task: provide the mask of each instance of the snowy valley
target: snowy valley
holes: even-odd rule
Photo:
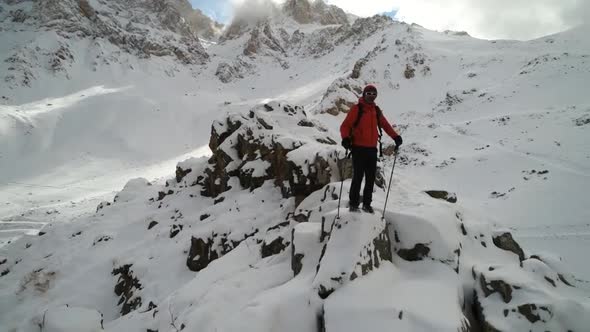
[[[239,7],[236,18],[224,29],[182,0],[133,1],[95,0],[7,0],[0,3],[0,189],[0,331],[406,331],[588,331],[590,324],[590,272],[585,256],[590,248],[590,211],[586,194],[590,181],[590,99],[586,92],[590,77],[590,26],[586,25],[532,41],[480,40],[461,32],[436,32],[381,16],[359,19],[321,1],[289,0],[283,6]],[[388,136],[374,194],[375,214],[347,212],[351,164],[340,144],[339,124],[369,82],[379,88],[378,104],[405,140],[396,158]],[[386,211],[383,207],[394,161],[395,165]]]

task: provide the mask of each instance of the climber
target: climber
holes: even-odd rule
[[[378,106],[374,102],[377,96],[377,88],[373,85],[367,85],[364,89],[358,104],[353,106],[341,125],[340,130],[342,138],[342,146],[347,150],[351,150],[353,161],[353,176],[349,196],[349,210],[356,213],[359,209],[360,189],[363,176],[365,177],[365,185],[363,193],[363,211],[371,213],[375,213],[371,206],[373,189],[375,179],[378,155],[377,152],[377,143],[381,136],[382,128],[395,141],[396,149],[402,144],[402,137],[394,130],[385,117]]]

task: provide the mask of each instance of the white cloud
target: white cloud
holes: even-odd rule
[[[439,30],[453,30],[466,31],[475,37],[495,39],[530,39],[553,33],[559,32],[590,20],[590,0],[370,0],[366,1],[350,0],[325,0],[326,3],[335,5],[350,13],[363,17],[399,9],[397,17],[401,20],[411,23],[416,23],[430,29]],[[264,3],[270,1],[281,3],[286,0],[230,0],[235,5],[248,1],[248,6],[240,6],[253,14],[258,9],[269,9]]]
[[[267,17],[273,13],[273,11],[277,10],[276,3],[279,1],[275,0],[231,0],[234,6],[234,18],[237,18],[241,21],[254,22],[261,18]]]
[[[440,30],[464,30],[477,37],[489,38],[530,39],[565,30],[583,22],[582,7],[588,7],[588,0],[447,0],[443,2],[436,0],[404,0],[398,13],[398,18],[405,21],[418,23],[428,28]]]
[[[325,0],[326,3],[338,6],[347,12],[363,17],[371,16],[380,13],[389,12],[400,7],[401,0],[369,0],[365,1],[351,0]]]

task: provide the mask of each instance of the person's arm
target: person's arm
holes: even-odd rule
[[[341,125],[340,128],[341,137],[344,138],[350,138],[353,125],[357,117],[358,111],[358,107],[357,105],[353,105],[351,109],[348,113],[345,119]]]
[[[400,136],[393,128],[387,120],[383,114],[382,113],[379,119],[380,121],[380,125],[392,139],[394,139],[399,136]]]

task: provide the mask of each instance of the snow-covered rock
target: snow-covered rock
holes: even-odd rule
[[[59,332],[94,332],[103,331],[102,323],[103,323],[102,315],[98,311],[83,308],[71,307],[67,305],[57,307],[53,307],[48,309],[43,313],[43,317],[40,321],[39,327],[44,331]]]
[[[546,264],[539,258],[529,258],[523,262],[523,267],[499,265],[479,266],[474,269],[477,278],[475,306],[478,317],[482,323],[484,331],[531,330],[570,331],[585,330],[590,323],[590,318],[586,315],[590,310],[589,304],[575,299],[577,291],[563,276]]]
[[[348,213],[345,217],[335,219],[328,231],[329,237],[322,251],[322,255],[318,264],[318,270],[312,286],[318,291],[318,295],[324,299],[342,286],[376,269],[386,261],[392,262],[392,248],[386,223],[376,216],[372,218],[360,218]]]
[[[320,123],[310,120],[302,107],[278,102],[273,102],[253,108],[247,115],[231,114],[223,121],[218,121],[213,124],[209,146],[213,153],[205,177],[201,183],[204,187],[203,195],[215,197],[232,188],[229,184],[231,177],[236,177],[242,187],[253,190],[262,186],[265,181],[270,180],[281,189],[284,197],[294,196],[301,200],[313,192],[322,188],[337,178],[335,172],[338,163],[337,144],[327,133],[326,129]]]

